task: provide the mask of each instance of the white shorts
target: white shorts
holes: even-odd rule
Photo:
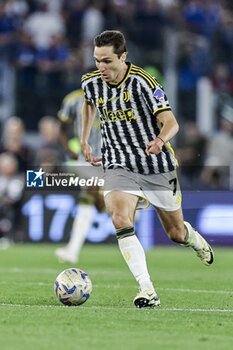
[[[137,209],[143,209],[148,208],[151,204],[155,207],[165,211],[173,211],[178,210],[181,206],[181,193],[176,171],[166,173],[146,175],[131,172],[121,167],[115,167],[112,169],[106,169],[104,176],[105,186],[104,196],[113,191],[119,191],[132,194],[138,196],[139,200],[137,205]]]

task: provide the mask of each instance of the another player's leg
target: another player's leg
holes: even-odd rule
[[[55,252],[55,254],[59,260],[73,264],[77,263],[81,249],[85,241],[88,232],[91,225],[92,225],[93,219],[94,206],[89,204],[83,205],[85,204],[80,204],[78,209],[78,213],[74,220],[73,224],[70,238],[67,245],[63,248],[58,248]]]
[[[135,305],[140,308],[154,306],[160,306],[160,301],[155,291],[148,272],[144,250],[139,241],[134,231],[134,215],[138,200],[138,197],[127,193],[116,191],[114,191],[107,194],[105,201],[106,207],[112,218],[116,231],[119,248],[130,270],[138,283],[139,283],[140,291],[133,301]]]
[[[183,220],[183,214],[181,206],[178,210],[174,211],[167,211],[161,210],[157,208],[157,211],[164,228],[171,240],[172,240],[185,246],[193,248],[197,255],[199,257],[203,264],[207,265],[211,265],[214,260],[214,255],[212,247],[208,244],[206,240],[201,236],[199,232],[194,229],[191,224]]]
[[[59,260],[73,264],[77,262],[79,258],[79,254],[84,243],[88,232],[91,226],[93,221],[94,205],[100,213],[105,209],[103,196],[97,187],[90,187],[85,191],[81,194],[80,203],[77,215],[73,223],[71,235],[68,244],[64,248],[60,248],[55,251],[55,254]]]

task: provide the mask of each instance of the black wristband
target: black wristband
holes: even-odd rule
[[[161,137],[157,136],[157,138],[159,138],[165,145],[165,142]]]

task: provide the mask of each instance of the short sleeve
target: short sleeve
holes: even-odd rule
[[[63,102],[61,108],[58,112],[58,116],[59,120],[63,123],[71,123],[73,118],[72,116],[73,114],[73,109],[70,103],[67,103]]]
[[[166,110],[171,110],[171,108],[167,97],[165,93],[163,88],[154,77],[150,76],[150,79],[144,79],[143,83],[141,83],[141,87],[142,95],[145,101],[151,112],[155,115],[156,115]]]
[[[91,97],[90,90],[88,89],[88,85],[86,81],[83,81],[82,84],[82,91],[83,89],[85,99],[91,102],[92,98]]]
[[[62,102],[61,108],[58,112],[58,117],[61,122],[66,123],[73,123],[76,118],[78,113],[82,106],[84,97],[83,92],[81,89],[74,91],[66,96]]]

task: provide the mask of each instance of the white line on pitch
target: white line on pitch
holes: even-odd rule
[[[0,266],[0,272],[17,273],[25,273],[29,272],[47,274],[52,274],[56,275],[61,272],[61,269],[36,268],[20,268],[16,267],[8,268],[1,268]],[[233,294],[233,291],[211,290],[194,290],[190,289],[174,288],[163,288],[157,287],[156,290],[167,291],[183,292],[200,293],[224,294]],[[127,271],[119,272],[119,273],[113,269],[109,268],[111,269],[106,269],[101,271],[99,270],[91,269],[88,271],[90,275],[112,275],[114,270],[114,275],[118,274],[122,276],[127,274]],[[113,285],[110,284],[106,285],[94,285],[94,287],[101,288],[119,288],[123,287],[118,284],[119,285]],[[49,285],[49,283],[44,283],[42,282],[38,284],[34,283],[36,285]],[[30,284],[33,285],[33,283]],[[19,283],[21,282],[16,282]],[[137,288],[139,287],[134,287]]]
[[[233,294],[233,291],[213,290],[195,290],[191,289],[171,288],[166,288],[158,287],[160,288],[156,288],[156,290],[169,291],[180,292],[184,292],[184,293],[188,292],[193,293],[222,294]],[[54,283],[37,282],[13,281],[15,282],[7,281],[1,281],[1,284],[22,284],[26,285],[45,286],[52,286],[53,284]],[[99,284],[93,284],[93,287],[96,288],[103,288],[114,289],[121,288],[123,287],[119,284],[115,285],[107,284],[97,285]],[[138,288],[136,285],[135,288]]]
[[[61,308],[65,310],[89,309],[118,310],[122,310],[143,311],[146,309],[142,310],[138,309],[134,307],[118,307],[98,306],[88,306],[68,307],[61,305],[40,305],[20,304],[0,303],[0,306],[11,307],[24,307],[28,308],[32,307],[37,308]],[[199,308],[195,309],[177,308],[163,308],[160,307],[152,309],[147,309],[145,310],[162,311],[180,311],[187,312],[185,311],[192,312],[212,312],[229,313],[233,313],[233,309],[201,309]]]
[[[11,268],[0,268],[0,272],[17,273],[33,272],[34,273],[59,273],[60,270],[56,269],[40,268],[23,268],[13,267]]]
[[[0,267],[0,274],[1,272],[14,273],[34,273],[53,274],[57,274],[61,272],[62,271],[62,267],[59,269],[39,268],[26,268],[28,267],[22,268],[14,267],[8,268]],[[114,275],[124,275],[128,274],[128,271],[127,270],[123,271],[116,271],[116,269],[114,268],[109,268],[107,267],[103,270],[95,269],[91,269],[87,272],[91,275],[91,274],[96,275],[107,275],[111,274],[111,276],[114,272]],[[81,265],[79,268],[83,269],[82,268]],[[75,268],[78,268],[76,267],[72,266]]]

